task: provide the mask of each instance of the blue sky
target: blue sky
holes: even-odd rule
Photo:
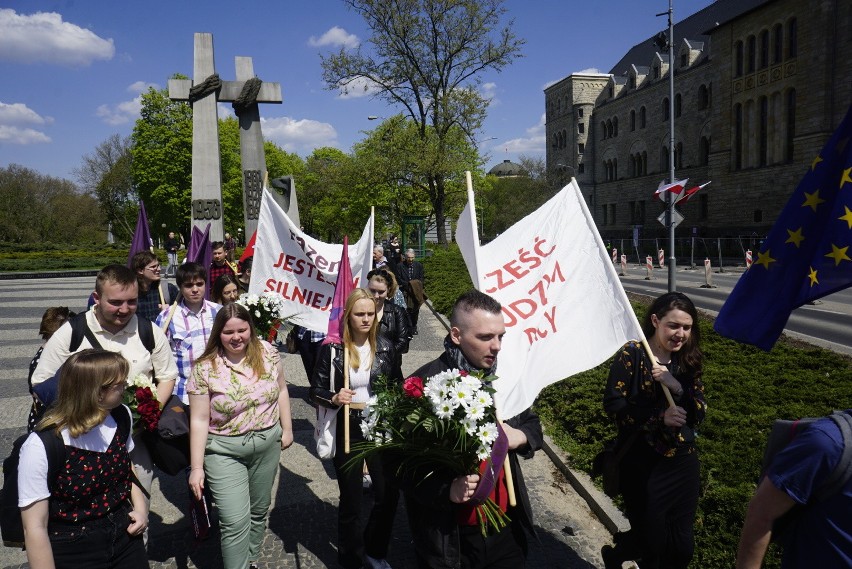
[[[390,116],[399,111],[365,95],[354,96],[326,90],[322,82],[319,54],[335,51],[342,45],[353,47],[370,37],[363,20],[338,0],[258,0],[189,2],[185,0],[36,0],[0,2],[0,167],[15,163],[49,175],[71,179],[83,156],[113,134],[130,135],[139,109],[139,94],[149,86],[165,87],[169,76],[176,72],[192,76],[193,32],[213,33],[216,70],[223,80],[235,80],[234,56],[252,56],[257,77],[282,84],[283,105],[261,104],[264,137],[305,158],[316,147],[331,146],[347,151],[377,124],[367,120],[368,115]],[[544,155],[544,87],[581,69],[607,72],[629,48],[667,26],[665,17],[654,16],[668,9],[667,0],[615,0],[590,3],[564,0],[506,0],[516,34],[526,40],[522,57],[501,72],[484,75],[483,90],[492,100],[480,139],[480,150],[490,156],[487,167],[502,160]],[[675,0],[676,22],[708,5],[710,0]],[[220,117],[230,112],[230,104],[221,104]]]

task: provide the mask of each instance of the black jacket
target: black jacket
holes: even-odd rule
[[[309,398],[312,403],[317,404],[330,408],[338,408],[331,401],[332,396],[343,387],[343,348],[341,344],[326,344],[321,347],[314,369],[313,375],[310,381]],[[380,376],[392,377],[395,353],[393,346],[390,341],[378,335],[376,346],[376,352],[371,370],[370,379],[371,384]],[[334,386],[330,386],[330,372],[334,365]],[[334,360],[332,363],[332,346],[336,347]]]
[[[424,268],[422,264],[414,260],[412,264],[413,270],[413,276],[409,277],[409,266],[404,261],[397,264],[394,268],[395,273],[399,287],[404,292],[410,292],[409,284],[410,280],[419,280],[423,282],[425,278]]]
[[[390,341],[393,345],[395,354],[394,361],[394,378],[400,381],[402,380],[401,363],[402,355],[408,352],[413,330],[406,310],[394,304],[392,300],[388,300],[385,304],[382,318],[379,324],[378,334]]]
[[[447,569],[460,567],[459,534],[456,519],[457,505],[449,500],[450,485],[457,474],[450,472],[437,472],[431,476],[415,476],[401,481],[404,491],[411,530],[419,560],[431,568]],[[543,435],[539,418],[530,408],[506,421],[507,424],[524,432],[529,444],[508,453],[518,506],[508,508],[507,515],[511,520],[510,527],[502,531],[513,531],[526,551],[526,541],[523,537],[523,529],[535,537],[531,507],[518,456],[528,459],[543,445]],[[440,372],[458,367],[446,352],[437,359],[423,366],[412,375],[426,380]]]

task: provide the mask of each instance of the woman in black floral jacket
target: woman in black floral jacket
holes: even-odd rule
[[[612,363],[604,397],[604,408],[618,427],[617,446],[629,445],[621,461],[619,487],[631,527],[628,533],[617,536],[615,549],[606,545],[602,551],[606,567],[620,567],[623,560],[642,559],[641,568],[687,568],[692,557],[694,546],[693,527],[699,492],[699,461],[695,438],[696,428],[704,419],[706,407],[702,380],[703,356],[699,347],[700,340],[697,312],[691,300],[682,293],[670,292],[655,299],[644,318],[643,329],[656,362],[652,362],[640,343],[630,342],[621,349]],[[670,390],[675,406],[669,406],[663,392],[663,384]]]

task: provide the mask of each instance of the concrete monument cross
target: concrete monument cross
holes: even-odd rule
[[[202,230],[211,222],[210,241],[222,241],[224,234],[221,183],[221,170],[219,144],[217,102],[233,102],[240,96],[247,80],[253,78],[251,58],[237,57],[238,81],[221,81],[218,97],[215,91],[204,94],[193,101],[192,192],[192,224]],[[280,84],[263,82],[252,104],[240,117],[241,141],[241,155],[243,174],[246,237],[250,236],[256,226],[260,197],[260,184],[266,171],[259,115],[256,103],[282,103]],[[193,80],[169,79],[169,97],[174,100],[190,100],[190,92],[194,84],[198,86],[215,74],[212,33],[195,33],[194,38],[194,59]],[[253,214],[253,225],[249,223]],[[253,201],[256,197],[257,206]]]

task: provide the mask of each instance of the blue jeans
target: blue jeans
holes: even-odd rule
[[[126,531],[130,521],[128,514],[131,510],[129,502],[104,516],[92,521],[73,524],[49,522],[48,532],[56,569],[78,569],[84,567],[88,569],[141,569],[149,567],[142,536],[132,536]]]

